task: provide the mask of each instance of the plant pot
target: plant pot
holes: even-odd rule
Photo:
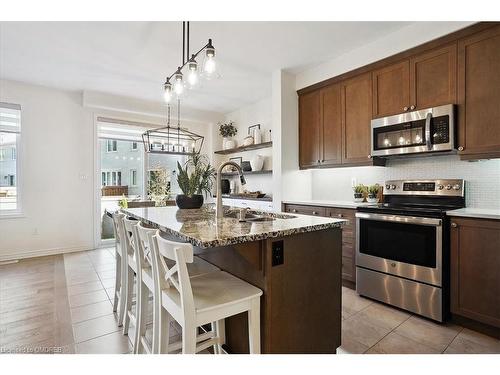
[[[379,199],[377,198],[376,194],[368,194],[367,201],[370,203],[378,203]]]
[[[364,200],[363,193],[354,193],[354,202],[359,203],[363,202]]]
[[[199,194],[193,195],[194,196],[189,196],[182,194],[180,194],[176,196],[176,202],[177,206],[181,209],[196,209],[200,208],[203,204],[204,200],[203,195]]]
[[[224,137],[223,140],[223,149],[225,150],[229,149],[236,148],[236,141],[231,137]]]

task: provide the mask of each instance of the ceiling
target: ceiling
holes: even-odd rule
[[[182,27],[180,22],[0,22],[0,78],[15,80],[68,90],[90,90],[160,102],[162,97],[162,85],[166,76],[173,72],[181,61],[182,37]],[[198,89],[190,91],[184,102],[186,106],[198,109],[226,113],[271,95],[271,71],[282,68],[292,73],[298,73],[309,67],[327,61],[407,26],[411,22],[191,22],[191,49],[200,49],[211,37],[217,52],[217,70],[219,77],[204,82]]]

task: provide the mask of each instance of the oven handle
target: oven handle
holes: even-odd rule
[[[440,219],[421,217],[408,216],[396,215],[374,214],[370,213],[362,213],[358,212],[355,216],[361,219],[375,220],[380,221],[393,222],[407,224],[415,224],[431,226],[435,226],[437,227],[442,226],[442,220]]]

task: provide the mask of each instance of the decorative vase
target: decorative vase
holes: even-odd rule
[[[372,193],[368,194],[367,201],[370,203],[378,203],[379,199],[377,198],[376,194],[370,194]]]
[[[253,132],[254,144],[260,144],[262,141],[262,133],[260,129],[261,128],[255,128]]]
[[[199,194],[196,194],[192,196],[188,196],[183,194],[178,194],[176,197],[176,202],[177,206],[181,209],[197,209],[201,207],[203,205],[204,199],[203,195]]]
[[[250,161],[250,163],[252,171],[258,171],[262,170],[264,162],[264,157],[261,155],[258,154],[254,155]]]
[[[363,202],[364,200],[363,193],[354,193],[354,202],[359,203]]]
[[[236,148],[236,141],[231,137],[223,137],[223,149],[225,150],[229,149]]]

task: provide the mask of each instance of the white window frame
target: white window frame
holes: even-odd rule
[[[136,142],[132,141],[131,144],[131,149],[129,150],[134,151],[138,151],[139,148],[138,143],[139,142]],[[134,147],[135,144],[135,149]]]
[[[109,139],[107,139],[106,142],[106,152],[110,153],[115,152],[117,152],[118,147],[117,146],[117,140]],[[109,146],[112,145],[112,147]]]
[[[22,136],[22,129],[20,124],[19,131],[16,135],[16,149],[15,153],[16,171],[15,177],[16,191],[16,209],[6,210],[0,209],[0,219],[22,218],[25,217],[23,212],[22,205],[23,189],[22,180],[23,182],[21,166],[22,162],[22,157],[23,153],[21,140]],[[21,106],[18,104],[14,104],[10,103],[0,102],[0,107],[12,109],[20,111],[19,120],[19,124],[23,123],[22,122],[22,117]]]
[[[138,173],[137,169],[132,169],[130,170],[129,185],[133,187],[137,187],[139,185],[137,184],[138,178]]]

